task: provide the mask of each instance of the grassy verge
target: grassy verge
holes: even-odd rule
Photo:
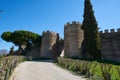
[[[22,56],[9,56],[5,57],[1,57],[0,60],[0,80],[8,80],[14,69],[18,64],[26,60],[26,57]]]
[[[79,75],[84,75],[86,77],[91,79],[92,80],[120,80],[120,67],[119,65],[115,65],[106,63],[102,63],[97,61],[93,61],[79,60],[72,59],[66,58],[58,58],[57,64],[62,67],[78,74]]]

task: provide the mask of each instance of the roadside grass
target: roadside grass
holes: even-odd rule
[[[80,75],[84,75],[85,77],[90,79],[91,80],[120,80],[120,65],[117,64],[117,65],[111,63],[107,63],[103,62],[103,63],[98,61],[94,61],[82,60],[78,60],[67,58],[58,58],[57,63],[58,65],[66,69],[76,73],[76,74]]]
[[[8,80],[13,71],[16,66],[22,62],[26,61],[26,57],[24,56],[7,56],[5,57],[1,57],[0,60],[0,80]]]

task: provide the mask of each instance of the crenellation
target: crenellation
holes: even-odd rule
[[[120,28],[119,29],[118,27],[117,32],[120,32]]]
[[[103,31],[98,32],[101,34],[103,34]]]
[[[46,34],[46,31],[44,31],[43,30],[42,35]]]
[[[79,22],[75,23],[81,25],[81,23]]]
[[[72,21],[71,25],[72,24],[77,24],[77,22],[76,21]]]
[[[99,31],[100,34],[104,34],[108,33],[111,34],[120,32],[120,28],[118,28],[116,32],[115,29],[110,29],[110,31],[107,29],[103,31]]]
[[[67,22],[64,26],[66,27],[72,25],[81,25],[81,23],[79,22],[74,21],[70,22]]]
[[[108,29],[107,29],[103,31],[106,33],[109,33]]]
[[[64,25],[64,28],[66,32],[77,32],[81,29],[80,25],[81,26],[80,22],[72,21],[71,23],[69,22]]]
[[[110,29],[111,33],[115,33],[115,29],[111,29],[111,31]]]
[[[42,35],[46,36],[49,35],[54,35],[58,34],[52,31],[46,30],[48,31],[43,31]]]
[[[47,29],[46,33],[50,33],[49,29],[48,31]]]
[[[66,25],[68,25],[66,26],[70,25],[70,23],[69,21]]]

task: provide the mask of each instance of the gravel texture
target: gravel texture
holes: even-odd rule
[[[85,78],[80,77],[82,76],[77,76],[72,74],[68,71],[61,68],[54,64],[50,61],[27,61],[22,63],[14,70],[14,71],[10,79],[11,80],[85,80]]]

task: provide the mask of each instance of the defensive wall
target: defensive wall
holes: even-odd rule
[[[120,61],[120,28],[115,31],[115,29],[111,29],[110,31],[108,30],[100,31],[101,46],[101,51],[103,60],[104,59],[109,59],[115,61]]]
[[[82,53],[82,43],[84,39],[84,32],[81,28],[81,24],[79,22],[73,21],[71,23],[69,22],[64,25],[64,39],[60,39],[59,34],[51,31],[45,31],[42,33],[42,37],[41,46],[39,47],[33,47],[33,49],[32,49],[30,54],[28,55],[32,54],[30,55],[36,56],[48,58],[54,59],[60,56],[62,52],[62,56],[73,57],[78,57],[82,58],[83,56],[81,55],[85,53]],[[102,59],[109,59],[115,61],[120,61],[120,28],[116,30],[114,29],[101,31],[99,32],[101,43],[101,47]],[[34,52],[36,53],[38,54],[34,54]]]

